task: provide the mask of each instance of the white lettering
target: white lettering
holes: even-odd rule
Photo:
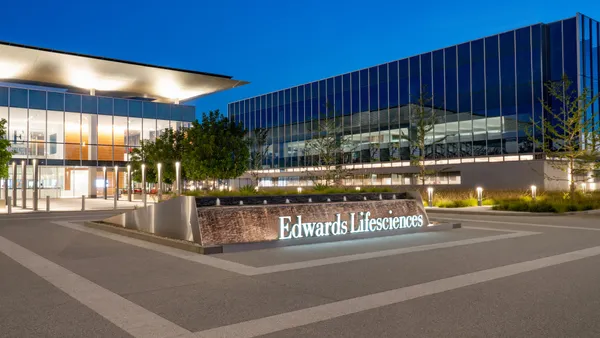
[[[424,227],[424,215],[418,215],[396,216],[370,218],[372,213],[368,212],[359,212],[358,224],[356,224],[356,213],[348,213],[348,220],[342,220],[341,214],[335,214],[335,218],[333,221],[319,222],[307,222],[303,223],[301,214],[296,216],[296,223],[292,223],[292,216],[279,216],[279,239],[294,239],[306,237],[312,237],[335,236],[344,235],[348,233],[354,233],[384,231],[407,228]]]
[[[279,238],[282,239],[288,239],[293,238],[289,235],[286,235],[287,232],[289,232],[289,223],[286,223],[285,220],[287,220],[291,221],[291,217],[287,216],[281,216],[280,218],[279,216],[280,224],[280,234]]]

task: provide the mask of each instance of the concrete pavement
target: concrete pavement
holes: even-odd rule
[[[510,217],[479,215],[432,214],[432,218],[462,222],[464,229],[426,233],[203,256],[84,227],[82,221],[108,217],[113,211],[54,215],[33,214],[0,218],[0,337],[11,337],[302,337],[600,337],[600,287],[600,218],[590,216]]]

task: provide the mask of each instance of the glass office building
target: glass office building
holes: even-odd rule
[[[187,105],[182,102],[218,91],[230,89],[246,83],[228,76],[65,52],[4,42],[0,42],[0,119],[6,119],[7,136],[17,169],[16,178],[11,170],[9,179],[5,182],[8,187],[27,188],[26,194],[31,198],[34,183],[32,163],[39,165],[39,186],[40,196],[62,197],[101,196],[107,187],[107,195],[114,195],[116,178],[120,189],[127,187],[126,168],[133,150],[141,146],[141,142],[153,140],[168,128],[181,129],[188,127],[196,118],[195,106]],[[26,179],[21,178],[22,165],[25,165]],[[115,177],[115,166],[122,168]],[[104,170],[108,173],[104,181]]]
[[[587,86],[592,94],[598,92],[599,47],[599,23],[579,13],[574,17],[548,24],[540,23],[449,47],[232,103],[228,107],[229,116],[249,129],[268,128],[271,147],[263,164],[262,185],[298,185],[311,184],[297,172],[308,170],[318,162],[306,150],[305,145],[319,118],[325,116],[333,117],[343,128],[343,134],[353,141],[344,157],[345,165],[357,174],[347,178],[347,184],[413,184],[409,144],[400,137],[415,127],[412,116],[421,93],[432,98],[427,105],[436,113],[437,121],[434,128],[426,137],[429,143],[425,152],[427,164],[448,168],[445,173],[429,179],[429,184],[460,184],[469,168],[465,164],[534,161],[539,151],[529,135],[542,139],[544,133],[534,125],[540,122],[544,113],[540,99],[549,100],[543,86],[545,82],[560,80],[565,73],[579,90]],[[590,109],[598,111],[600,107],[597,101]],[[560,109],[557,102],[551,101],[553,108]]]
[[[142,141],[152,140],[167,128],[180,129],[188,127],[195,118],[195,107],[191,106],[149,102],[116,98],[0,86],[0,119],[6,119],[8,135],[14,160],[19,164],[24,160],[31,164],[35,158],[40,166],[40,183],[44,190],[43,194],[58,197],[89,195],[88,187],[89,175],[100,181],[93,194],[99,195],[103,193],[103,172],[97,167],[107,167],[109,171],[109,185],[111,185],[114,165],[125,167],[133,149],[140,146]],[[30,165],[29,169],[31,178],[34,168]],[[124,186],[124,171],[120,180]],[[21,169],[18,165],[19,177]],[[33,184],[33,178],[29,183]]]

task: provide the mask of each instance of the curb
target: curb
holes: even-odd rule
[[[128,229],[104,223],[87,221],[83,224],[88,227],[120,235],[131,238],[147,241],[156,244],[163,245],[175,248],[200,254],[215,254],[223,252],[223,246],[204,247],[195,243],[176,240],[147,233]]]

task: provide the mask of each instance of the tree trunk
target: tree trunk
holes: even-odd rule
[[[569,191],[570,191],[570,201],[574,203],[576,188],[576,183],[574,173],[574,161],[575,160],[571,159],[569,161],[570,176],[571,176]]]

